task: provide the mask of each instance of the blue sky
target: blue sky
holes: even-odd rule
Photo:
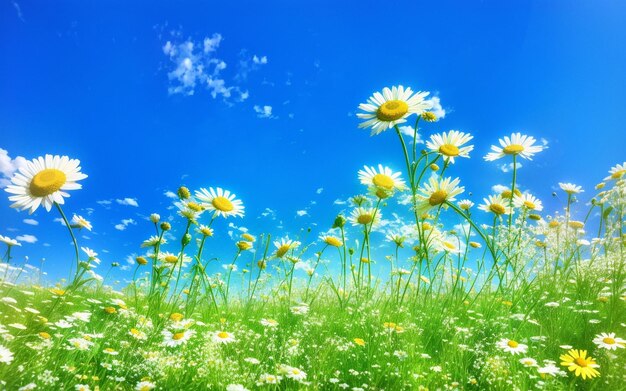
[[[246,219],[230,220],[254,233],[267,232],[297,235],[300,229],[326,230],[343,205],[334,203],[362,191],[356,176],[361,166],[381,163],[402,171],[403,161],[395,135],[389,132],[374,138],[357,128],[356,107],[375,91],[398,83],[439,96],[446,118],[423,129],[425,138],[435,132],[456,129],[475,135],[473,158],[456,164],[454,171],[477,202],[489,193],[492,185],[508,183],[511,174],[481,159],[496,140],[517,130],[547,141],[549,148],[519,170],[521,185],[543,200],[548,212],[563,205],[550,196],[559,180],[583,184],[588,194],[611,166],[624,161],[626,82],[626,4],[618,2],[529,1],[515,6],[498,1],[388,2],[361,1],[273,2],[39,2],[18,0],[0,2],[0,167],[5,185],[20,156],[29,159],[48,153],[79,158],[87,175],[82,190],[73,192],[65,207],[67,214],[78,213],[92,221],[94,230],[81,236],[81,244],[95,249],[106,264],[139,252],[139,243],[153,232],[145,217],[155,211],[167,218],[172,200],[163,194],[183,184],[191,188],[220,186],[235,192],[246,204]],[[38,239],[14,251],[16,261],[28,255],[33,264],[46,257],[45,269],[53,279],[67,275],[72,255],[66,231],[54,220],[58,215],[40,209],[32,216],[12,210],[6,196],[0,199],[0,234]],[[222,255],[232,252],[228,221],[219,221],[213,252]],[[189,57],[195,70],[183,80],[174,72]],[[190,43],[194,45],[190,56],[182,56],[170,50]]]

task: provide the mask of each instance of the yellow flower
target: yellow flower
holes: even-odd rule
[[[366,344],[364,340],[360,338],[354,338],[354,343],[360,346],[365,346],[365,344]]]
[[[562,359],[561,365],[568,367],[569,371],[574,372],[576,376],[581,376],[585,380],[588,378],[592,378],[600,375],[599,371],[595,369],[600,367],[599,366],[592,357],[588,357],[586,350],[571,349],[568,353],[560,356],[561,361]]]
[[[110,314],[114,314],[118,311],[113,307],[105,307],[104,310],[106,313]]]

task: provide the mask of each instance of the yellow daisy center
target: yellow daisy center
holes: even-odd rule
[[[225,212],[229,212],[233,210],[234,206],[231,201],[227,198],[222,196],[220,196],[213,198],[211,202],[214,208],[220,211]]]
[[[498,215],[504,214],[506,210],[504,206],[500,204],[492,204],[489,206],[489,210],[494,213]]]
[[[431,206],[434,206],[442,204],[446,201],[448,194],[445,190],[438,190],[434,192],[433,192],[429,198],[428,201]]]
[[[372,181],[375,186],[389,190],[393,189],[394,185],[394,181],[393,180],[390,176],[383,174],[376,174],[372,179]]]
[[[613,173],[611,176],[612,179],[619,179],[626,174],[626,169],[622,170],[619,170]]]
[[[178,257],[174,255],[166,255],[164,258],[165,262],[170,263],[176,263],[178,261]]]
[[[515,155],[520,153],[524,151],[524,146],[519,144],[511,144],[503,148],[503,153],[507,154],[508,155]]]
[[[611,345],[615,344],[616,340],[610,337],[607,337],[602,340],[605,344]]]
[[[335,237],[330,236],[325,238],[325,242],[329,245],[336,247],[340,247],[342,244],[341,240]]]
[[[508,346],[512,348],[517,348],[519,345],[519,343],[513,340],[509,340],[507,343]]]
[[[450,250],[455,250],[456,248],[453,243],[446,241],[442,242],[442,243],[444,247]]]
[[[223,339],[227,339],[229,336],[227,332],[220,332],[217,334],[218,338]]]
[[[172,339],[174,340],[178,340],[182,339],[185,335],[185,333],[184,332],[181,332],[173,334]]]
[[[460,151],[458,147],[452,144],[444,144],[439,147],[439,152],[444,155],[451,157],[454,157],[459,155]]]
[[[361,224],[365,225],[371,223],[373,220],[373,215],[365,213],[358,216],[357,221],[360,225]]]
[[[59,190],[66,182],[67,178],[65,173],[57,169],[44,169],[36,174],[31,181],[29,188],[31,195],[38,197],[44,197],[54,193]]]
[[[280,257],[284,256],[289,250],[290,249],[290,245],[288,244],[282,244],[277,250],[277,256]]]
[[[587,367],[588,363],[584,358],[580,357],[579,357],[574,360],[574,361],[578,366],[583,367]]]
[[[409,108],[407,103],[401,100],[389,100],[380,106],[377,111],[377,118],[382,121],[394,121],[403,118],[408,112]]]
[[[203,207],[197,203],[193,202],[188,202],[187,205],[188,208],[193,211],[198,212],[202,211],[203,209]]]
[[[529,209],[535,209],[536,207],[536,206],[533,202],[529,201],[524,201],[523,205]]]

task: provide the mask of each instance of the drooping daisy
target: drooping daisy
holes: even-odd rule
[[[501,195],[491,195],[487,198],[483,198],[484,203],[478,206],[478,209],[482,210],[489,213],[489,212],[499,216],[505,214],[511,214],[511,208],[508,204],[508,202],[503,199]]]
[[[279,258],[281,258],[291,250],[296,248],[299,247],[300,243],[299,241],[295,241],[288,238],[282,238],[282,239],[278,241],[274,241],[274,245],[276,248],[275,256]]]
[[[419,115],[426,110],[432,108],[432,102],[423,99],[430,94],[427,92],[420,92],[414,93],[409,86],[406,90],[403,86],[394,86],[390,89],[385,87],[382,92],[376,92],[368,99],[366,103],[359,105],[359,109],[365,111],[364,113],[357,113],[357,117],[366,120],[359,125],[360,128],[372,128],[371,135],[376,135],[398,124],[406,122],[406,118],[412,114]]]
[[[90,231],[92,230],[92,226],[90,222],[83,218],[82,216],[74,214],[71,221],[72,226],[78,228],[84,228]]]
[[[405,189],[406,185],[399,172],[394,172],[389,168],[379,164],[377,171],[375,167],[364,166],[364,170],[360,170],[358,173],[359,179],[361,183],[368,186],[376,195],[380,189],[384,195],[390,194],[397,190],[401,191]],[[379,197],[383,199],[387,197]]]
[[[80,161],[66,156],[48,155],[26,162],[13,177],[10,185],[4,190],[13,195],[8,199],[15,202],[10,206],[22,210],[28,209],[30,214],[34,213],[41,204],[49,212],[54,203],[64,204],[64,197],[69,197],[68,190],[76,190],[82,187],[78,182],[88,176],[80,172]]]
[[[542,203],[539,199],[528,193],[525,193],[520,196],[514,196],[513,201],[514,206],[518,208],[523,208],[530,211],[541,211],[543,208]]]
[[[625,162],[621,164],[618,164],[610,169],[609,172],[610,175],[608,177],[604,178],[605,181],[612,180],[618,180],[622,178],[626,173],[626,162]]]
[[[568,353],[560,356],[561,361],[562,359],[561,365],[566,366],[570,372],[574,372],[576,376],[581,376],[585,380],[588,378],[592,378],[600,375],[599,371],[595,368],[599,368],[599,366],[593,358],[588,356],[586,350],[570,349]]]
[[[219,331],[214,333],[212,338],[213,342],[221,344],[226,344],[230,343],[235,342],[235,338],[233,334],[225,331]]]
[[[330,235],[321,235],[320,238],[323,242],[330,246],[335,247],[340,247],[344,244],[340,238]]]
[[[559,183],[559,187],[565,192],[570,195],[574,194],[578,194],[584,191],[581,186],[576,185],[571,183]]]
[[[386,235],[386,239],[392,242],[397,246],[403,248],[404,246],[404,242],[406,239],[406,237],[398,233],[391,233]]]
[[[460,194],[464,191],[464,187],[458,186],[460,182],[459,178],[453,179],[449,177],[443,179],[439,178],[431,177],[428,183],[418,190],[417,197],[418,202],[416,208],[419,214],[423,214],[427,212],[431,209],[442,205],[447,202],[454,201],[456,196]]]
[[[160,237],[155,235],[153,235],[142,243],[141,246],[143,248],[156,246],[158,244],[162,245],[167,243],[167,241],[164,237]]]
[[[17,246],[21,246],[21,242],[20,244],[17,240],[9,238],[10,237],[0,235],[0,242],[5,243],[8,247]]]
[[[615,336],[615,333],[602,333],[598,335],[593,341],[598,347],[603,348],[609,350],[616,350],[621,347],[622,349],[626,347],[626,340]]]
[[[505,338],[503,338],[496,343],[496,346],[506,352],[510,353],[514,355],[521,353],[526,353],[528,346],[524,344],[518,343],[517,341]]]
[[[235,216],[244,217],[244,207],[242,201],[237,199],[235,194],[231,194],[230,191],[219,188],[215,189],[211,187],[209,190],[202,188],[195,193],[197,199],[203,202],[206,209],[215,213],[215,215],[224,217]]]
[[[444,160],[454,164],[455,161],[455,157],[460,157],[469,158],[469,152],[473,151],[474,145],[464,146],[464,145],[474,138],[474,137],[467,133],[456,131],[458,130],[451,130],[448,132],[444,132],[441,134],[435,134],[430,137],[430,140],[426,141],[426,147],[432,151],[437,153],[443,156]]]
[[[514,133],[510,137],[506,135],[503,139],[499,139],[500,147],[496,146],[491,146],[492,152],[489,153],[483,158],[487,161],[493,161],[509,155],[519,156],[526,159],[531,160],[533,155],[543,150],[543,147],[539,145],[535,145],[536,140],[534,137],[523,135],[520,133]]]
[[[195,334],[194,330],[187,330],[177,331],[173,332],[167,329],[164,329],[161,334],[164,336],[163,345],[169,347],[175,347],[184,344]]]
[[[362,226],[373,225],[371,226],[377,225],[380,221],[382,216],[381,211],[374,208],[368,208],[358,207],[353,210],[350,215],[349,220],[353,226],[364,225]]]

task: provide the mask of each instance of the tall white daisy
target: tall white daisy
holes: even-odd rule
[[[559,187],[565,192],[570,195],[574,194],[578,194],[584,191],[581,186],[576,185],[571,183],[559,183]]]
[[[496,343],[496,346],[505,352],[510,353],[514,355],[521,353],[526,353],[528,346],[524,344],[518,343],[517,341],[505,338],[503,338]]]
[[[78,228],[84,228],[90,231],[92,230],[92,226],[90,222],[81,216],[79,215],[74,214],[70,223],[74,226]]]
[[[279,258],[282,258],[289,251],[296,248],[301,244],[299,241],[295,241],[288,238],[283,238],[278,241],[274,241],[274,245],[276,248],[275,256]]]
[[[4,236],[0,235],[0,242],[5,243],[8,247],[17,246],[21,246],[21,242],[20,244],[18,241],[7,236]]]
[[[460,182],[459,178],[452,179],[451,177],[441,178],[431,177],[428,183],[424,184],[423,187],[418,190],[416,210],[422,214],[427,212],[431,209],[444,204],[450,201],[454,201],[456,196],[460,194],[464,191],[464,187],[458,186]]]
[[[444,132],[441,134],[435,134],[431,136],[429,141],[426,141],[426,147],[432,151],[438,153],[444,157],[444,160],[454,163],[456,157],[462,157],[469,158],[469,153],[474,149],[474,145],[463,146],[474,138],[470,134],[461,132],[456,130],[451,130],[448,132]]]
[[[412,114],[419,115],[426,110],[432,108],[432,102],[423,99],[430,94],[427,92],[419,92],[415,93],[409,88],[405,88],[402,86],[394,86],[390,89],[385,87],[382,92],[376,92],[364,103],[359,105],[359,109],[364,111],[364,113],[357,113],[357,117],[366,120],[359,125],[360,128],[372,128],[371,135],[376,135],[398,124],[406,122],[406,118]]]
[[[244,217],[244,209],[245,209],[241,200],[236,199],[236,195],[227,190],[218,187],[215,189],[211,187],[209,190],[202,188],[195,193],[197,199],[203,202],[203,205],[207,210],[212,211],[218,216],[228,217],[231,216],[235,216]]]
[[[492,151],[483,158],[488,161],[493,161],[509,155],[519,156],[528,160],[532,160],[533,155],[543,150],[543,146],[535,145],[536,141],[534,137],[523,135],[520,133],[513,133],[510,137],[506,135],[503,139],[499,139],[500,146],[491,146]]]
[[[77,183],[88,176],[81,173],[80,161],[66,156],[50,155],[43,156],[26,162],[13,177],[10,185],[6,187],[5,191],[13,195],[8,199],[15,202],[10,206],[22,210],[28,209],[30,214],[34,213],[41,204],[49,212],[54,203],[64,204],[64,197],[70,197],[66,191],[79,189],[83,186]]]
[[[386,193],[390,193],[396,190],[403,190],[406,188],[406,184],[402,178],[400,172],[394,172],[389,168],[379,164],[378,166],[378,170],[374,167],[364,166],[364,169],[358,172],[359,179],[362,184],[366,185],[371,189],[373,188],[374,191],[381,190]]]
[[[619,348],[624,349],[626,346],[626,340],[622,339],[623,338],[616,337],[615,333],[602,333],[595,336],[593,342],[600,348],[611,350],[616,350]]]
[[[541,211],[543,208],[542,203],[539,199],[528,193],[525,193],[520,196],[515,195],[513,199],[513,203],[515,207],[520,208],[524,208],[528,210],[535,211]]]
[[[381,211],[374,208],[370,208],[356,207],[351,213],[349,220],[353,226],[363,225],[364,226],[369,225],[376,226],[380,221],[382,216]]]
[[[610,169],[609,172],[610,175],[603,180],[618,180],[622,178],[626,173],[626,162],[625,162],[621,164],[618,164]]]
[[[482,210],[489,213],[493,213],[499,216],[505,214],[509,214],[512,212],[512,208],[510,206],[510,200],[505,201],[501,195],[491,195],[487,198],[483,198],[484,203],[478,206],[478,209]]]

